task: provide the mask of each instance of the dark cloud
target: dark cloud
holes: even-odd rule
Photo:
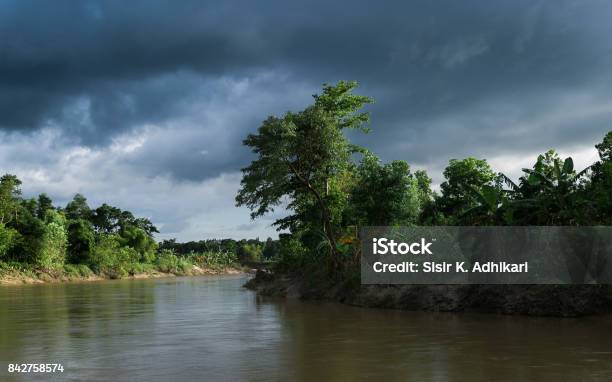
[[[228,76],[248,76],[261,70],[286,70],[315,84],[340,78],[354,78],[362,81],[380,100],[381,123],[390,119],[421,118],[458,109],[479,99],[501,94],[518,96],[530,90],[582,86],[589,81],[610,80],[609,71],[611,44],[608,22],[611,8],[608,3],[557,2],[553,3],[511,2],[381,2],[374,6],[367,2],[310,2],[302,5],[279,1],[261,3],[229,1],[221,3],[156,1],[60,2],[45,6],[38,2],[17,1],[3,4],[1,38],[0,81],[3,85],[0,97],[0,125],[8,129],[39,128],[50,119],[62,123],[66,118],[61,108],[82,97],[90,100],[93,128],[100,135],[131,128],[139,123],[160,121],[176,114],[175,103],[191,96],[191,85],[172,73],[191,71],[205,77]]]

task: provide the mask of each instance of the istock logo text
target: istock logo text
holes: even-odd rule
[[[403,242],[396,243],[393,239],[389,240],[386,238],[373,238],[373,254],[402,254],[400,255],[409,254],[433,254],[429,248],[432,244],[432,242],[427,242],[425,238],[421,238],[420,242],[407,243]]]

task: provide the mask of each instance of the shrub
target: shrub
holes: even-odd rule
[[[146,273],[151,273],[154,269],[155,268],[153,264],[145,263],[131,263],[127,265],[126,265],[125,269],[129,275],[132,275]]]
[[[54,210],[47,210],[46,222],[35,259],[35,263],[43,269],[51,269],[60,267],[64,264],[66,256],[67,240],[67,233],[65,227],[65,221],[64,217]]]
[[[315,252],[309,251],[302,243],[299,239],[289,236],[282,236],[280,242],[277,260],[275,264],[275,270],[279,272],[289,272],[303,268],[308,263],[316,264],[317,262],[314,257]]]
[[[119,238],[121,245],[130,247],[135,249],[140,255],[139,261],[149,263],[155,261],[155,253],[157,249],[157,244],[153,238],[142,229],[134,226],[128,225],[121,230],[119,234]]]
[[[68,276],[73,277],[87,277],[92,276],[93,272],[87,265],[83,264],[64,264],[64,271]]]
[[[238,259],[235,253],[231,252],[220,252],[206,251],[208,252],[196,253],[193,252],[189,254],[189,258],[196,264],[201,267],[206,268],[218,270],[228,267],[234,266],[238,263]]]
[[[101,234],[90,258],[90,264],[93,270],[100,274],[105,274],[112,278],[120,278],[128,275],[131,264],[138,262],[140,256],[137,251],[130,247],[121,247],[117,235],[111,234]]]
[[[15,244],[18,236],[19,235],[17,231],[11,228],[6,227],[4,224],[0,223],[0,258],[4,257],[8,252]]]
[[[92,225],[89,221],[81,219],[71,221],[68,227],[68,244],[69,260],[73,263],[86,263],[89,261],[89,257],[95,246],[95,236]]]
[[[260,245],[254,244],[245,244],[239,247],[238,253],[238,257],[241,262],[257,262],[261,261],[262,255],[262,249]]]
[[[171,273],[179,275],[184,275],[189,273],[193,267],[193,263],[187,259],[182,257],[177,257],[172,250],[162,250],[158,255],[156,264],[158,269],[163,272]]]

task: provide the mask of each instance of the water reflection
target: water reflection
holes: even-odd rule
[[[0,288],[0,380],[124,380],[135,381],[196,380],[249,381],[292,380],[457,380],[612,380],[612,318],[567,319],[511,317],[422,313],[363,309],[334,304],[322,304],[259,298],[242,288],[243,277],[200,277],[150,280],[130,280],[94,283],[32,286]],[[7,362],[61,362],[67,371],[62,375],[10,376],[5,372]]]

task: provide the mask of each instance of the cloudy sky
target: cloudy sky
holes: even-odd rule
[[[344,1],[122,1],[4,1],[0,6],[0,171],[14,173],[23,180],[26,197],[45,191],[63,206],[77,191],[86,195],[93,206],[106,202],[151,218],[163,231],[159,238],[266,237],[275,231],[269,226],[274,217],[251,222],[247,210],[233,207],[241,170],[253,157],[240,141],[269,115],[302,108],[324,83],[343,79],[360,81],[359,93],[375,97],[377,103],[371,107],[372,133],[355,139],[387,160],[404,159],[415,169],[425,168],[438,184],[448,159],[472,156],[487,158],[496,170],[519,176],[517,169],[530,165],[538,154],[552,147],[584,166],[596,157],[593,147],[612,126],[612,3],[605,1]]]

